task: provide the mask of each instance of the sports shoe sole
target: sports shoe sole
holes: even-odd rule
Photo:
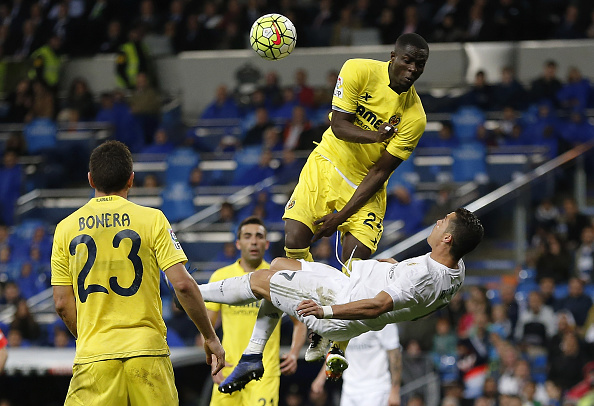
[[[237,378],[236,380],[225,385],[221,385],[217,388],[221,393],[225,393],[229,394],[242,389],[250,382],[254,380],[258,381],[262,378],[264,371],[262,368],[257,370],[251,371],[244,375]]]
[[[349,365],[347,359],[341,355],[337,354],[328,354],[326,361],[326,375],[327,379],[332,380],[338,380],[342,375],[343,371],[347,369]]]

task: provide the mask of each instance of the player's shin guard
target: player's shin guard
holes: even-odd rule
[[[262,354],[265,346],[282,316],[283,312],[272,305],[272,303],[266,300],[262,300],[258,313],[256,322],[249,342],[243,354]]]
[[[215,282],[199,285],[200,291],[204,300],[204,301],[228,304],[233,305],[245,305],[256,301],[257,299],[251,289],[250,282],[251,273],[237,277],[230,278]]]
[[[299,249],[287,248],[285,245],[285,250],[287,258],[296,259],[304,259],[304,260],[309,262],[313,262],[313,257],[310,251],[309,247],[301,249]]]

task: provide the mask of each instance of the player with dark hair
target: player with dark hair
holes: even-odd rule
[[[293,338],[291,348],[288,354],[280,355],[280,326],[276,325],[271,331],[270,339],[263,353],[263,364],[266,372],[261,380],[242,391],[229,396],[216,390],[218,386],[233,370],[232,366],[238,363],[244,350],[249,344],[251,333],[257,320],[260,306],[273,306],[263,300],[239,306],[214,303],[206,303],[209,318],[214,326],[220,317],[223,333],[223,343],[226,350],[226,367],[213,377],[214,382],[210,405],[215,406],[248,406],[258,404],[279,405],[280,374],[289,375],[295,373],[300,350],[305,341],[307,330],[303,324],[293,318]],[[232,264],[216,270],[212,275],[209,282],[216,282],[233,277],[247,275],[260,269],[268,269],[271,265],[264,260],[264,255],[269,246],[266,227],[260,218],[252,216],[242,220],[237,229],[235,245],[240,252],[240,258]]]
[[[310,250],[311,244],[320,238],[330,236],[338,230],[341,234],[343,262],[348,266],[355,260],[369,258],[376,250],[382,235],[387,196],[385,186],[390,176],[402,162],[410,157],[425,129],[426,117],[421,101],[413,85],[422,74],[429,55],[428,43],[418,34],[408,33],[398,37],[388,62],[366,59],[350,59],[345,62],[338,77],[332,100],[331,126],[324,132],[321,142],[310,155],[301,172],[298,183],[286,206],[283,218],[285,222],[285,249],[287,258],[313,260]],[[327,344],[314,335],[305,359],[310,361],[323,357]]]
[[[365,260],[353,263],[350,278],[340,271],[324,264],[280,258],[274,260],[270,270],[262,270],[240,277],[199,286],[205,301],[233,304],[246,304],[263,298],[274,305],[278,311],[260,312],[249,345],[232,374],[219,387],[220,391],[228,393],[241,389],[251,380],[263,376],[262,351],[271,330],[284,312],[297,318],[319,335],[338,341],[345,341],[371,330],[379,330],[388,324],[421,318],[447,305],[462,285],[465,277],[465,267],[462,256],[472,251],[481,241],[484,233],[483,226],[474,214],[465,209],[461,208],[437,221],[427,240],[431,249],[429,253],[397,263],[393,260],[389,261]],[[336,368],[327,364],[335,372],[347,368],[342,357],[334,357]]]
[[[51,262],[53,293],[57,313],[77,340],[72,379],[64,405],[95,404],[163,405],[178,405],[178,399],[162,313],[160,294],[160,268],[164,271],[170,282],[180,303],[205,338],[204,350],[213,375],[223,368],[225,353],[210,322],[197,284],[184,266],[187,259],[168,221],[160,210],[140,206],[127,200],[128,191],[133,185],[132,157],[127,147],[119,141],[107,141],[93,150],[90,158],[88,179],[95,192],[94,198],[58,224],[55,231]]]

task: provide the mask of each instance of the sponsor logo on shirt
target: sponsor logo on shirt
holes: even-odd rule
[[[341,99],[343,98],[343,81],[342,77],[339,76],[335,87],[333,95]]]
[[[462,284],[461,281],[460,283],[453,285],[447,289],[443,290],[440,294],[438,298],[438,300],[451,300],[451,297],[458,291]]]
[[[174,246],[176,250],[182,250],[181,245],[174,232],[172,229],[168,229],[168,230]]]
[[[365,94],[360,96],[360,98],[366,101],[366,102],[370,99],[374,97],[367,92],[365,92]]]

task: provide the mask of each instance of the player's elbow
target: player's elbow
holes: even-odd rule
[[[370,309],[370,314],[371,312],[370,318],[375,318],[387,312],[392,310],[393,306],[393,302],[390,300],[381,300],[384,298],[376,298],[373,302],[373,303]]]
[[[189,275],[187,277],[177,280],[174,286],[174,290],[175,290],[177,294],[185,295],[189,295],[193,291],[197,289],[197,284],[195,280]]]

